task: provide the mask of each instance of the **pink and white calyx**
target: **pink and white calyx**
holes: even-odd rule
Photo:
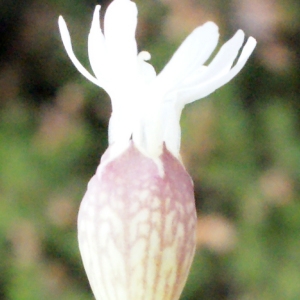
[[[137,7],[131,0],[114,0],[107,9],[104,20],[104,33],[101,29],[99,20],[100,6],[96,6],[88,39],[88,53],[93,75],[84,68],[74,55],[68,30],[63,18],[59,17],[59,27],[65,48],[70,58],[76,67],[86,78],[107,91],[112,101],[112,113],[109,124],[109,147],[103,156],[95,174],[89,182],[87,191],[81,203],[78,219],[78,233],[79,245],[84,265],[92,290],[97,300],[178,300],[182,291],[193,259],[195,249],[196,213],[193,190],[193,184],[180,159],[180,116],[185,105],[208,95],[229,81],[242,69],[255,47],[256,41],[251,36],[244,45],[244,34],[241,29],[223,46],[208,66],[204,65],[217,45],[219,36],[216,24],[208,22],[194,30],[185,40],[162,71],[157,76],[153,66],[146,62],[151,57],[148,52],[137,52],[135,33],[137,22]]]

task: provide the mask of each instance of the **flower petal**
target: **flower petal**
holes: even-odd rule
[[[113,109],[109,122],[109,145],[113,144],[117,144],[122,146],[121,147],[129,141],[132,135],[133,131],[133,123],[135,119],[134,113],[133,111],[133,116],[129,115],[123,112],[126,110],[126,106],[121,107],[116,107],[120,109]],[[121,109],[124,108],[123,110]]]
[[[104,23],[105,43],[106,41],[107,52],[109,55],[109,68],[111,72],[111,77],[120,80],[118,83],[122,84],[124,80],[128,82],[137,72],[137,46],[135,38],[135,34],[137,22],[137,9],[136,4],[128,0],[115,0],[108,6],[105,16]]]
[[[91,75],[82,65],[78,60],[75,55],[72,48],[71,40],[69,32],[66,24],[62,16],[60,16],[58,22],[61,36],[64,46],[69,57],[79,72],[89,80],[95,84],[99,86],[100,86],[98,79]]]
[[[224,72],[196,85],[182,89],[177,91],[177,95],[180,102],[184,104],[184,105],[191,102],[204,97],[210,94],[220,87],[228,82],[239,73],[239,72],[244,66],[249,57],[253,51],[256,45],[256,40],[252,37],[250,37],[247,42],[243,48],[242,52],[236,64],[231,68],[229,72],[225,73]]]
[[[101,84],[105,89],[105,85],[104,83],[105,79],[106,55],[105,46],[105,42],[103,34],[100,25],[100,5],[97,5],[95,9],[91,28],[88,39],[88,53],[91,67],[94,73]]]
[[[233,37],[222,46],[220,50],[215,57],[208,67],[203,67],[199,70],[196,70],[189,76],[184,80],[181,87],[179,85],[178,89],[191,87],[195,85],[199,85],[203,80],[207,81],[214,77],[219,77],[229,72],[232,66],[234,61],[238,55],[238,53],[244,41],[244,34],[242,30],[238,30]]]
[[[181,134],[180,120],[181,114],[183,107],[180,103],[175,101],[174,102],[172,98],[168,101],[164,101],[163,106],[164,107],[163,114],[164,112],[163,119],[163,123],[164,135],[163,139],[165,143],[168,150],[176,157],[178,157],[180,152]]]
[[[217,25],[212,22],[208,22],[203,25],[197,28],[188,36],[175,53],[169,62],[158,76],[157,79],[159,87],[166,91],[175,86],[183,80],[193,71],[200,68],[210,56],[217,44],[219,36],[218,29]]]
[[[216,73],[223,74],[227,73],[231,68],[233,64],[234,61],[238,55],[239,51],[243,44],[244,40],[244,33],[242,30],[238,30],[234,36],[222,46],[220,50],[217,54],[216,56],[211,63],[210,63],[204,76],[209,79],[209,78],[214,77]]]

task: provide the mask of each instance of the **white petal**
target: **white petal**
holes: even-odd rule
[[[178,157],[180,151],[181,135],[180,118],[183,107],[179,102],[175,101],[174,102],[172,98],[168,101],[164,101],[163,106],[164,104],[163,117],[164,141],[165,141],[167,148],[171,153],[177,157]]]
[[[196,100],[204,97],[210,94],[220,87],[228,82],[239,73],[239,72],[244,66],[249,57],[253,51],[256,45],[256,41],[254,38],[250,37],[247,42],[243,48],[242,52],[237,62],[233,68],[228,72],[224,74],[218,75],[214,77],[204,81],[195,86],[186,88],[187,89],[178,90],[177,94],[180,101],[185,104],[192,102]]]
[[[206,72],[206,73],[202,75],[207,79],[211,78],[211,77],[215,76],[216,73],[223,74],[227,73],[231,68],[233,64],[234,61],[238,55],[239,51],[243,44],[244,40],[244,32],[240,29],[230,40],[223,45],[218,53],[211,63],[209,65]]]
[[[205,62],[209,57],[215,48],[217,44],[219,36],[218,29],[217,25],[212,22],[207,22],[202,26],[195,29],[185,40],[178,49],[173,56],[170,61],[158,76],[157,80],[160,87],[166,90],[175,86],[183,80],[191,73],[196,69],[200,68]]]
[[[161,153],[163,142],[163,121],[164,123],[163,112],[164,110],[162,106],[165,103],[160,99],[161,95],[154,94],[152,90],[148,90],[147,92],[143,94],[143,99],[138,99],[143,101],[140,101],[137,106],[136,123],[133,123],[133,140],[138,148],[142,151],[146,151],[147,155],[154,157],[158,157]]]
[[[137,47],[135,38],[135,34],[137,22],[137,9],[136,4],[128,0],[115,0],[108,6],[105,16],[104,23],[105,43],[106,41],[107,52],[110,57],[110,65],[109,67],[112,72],[112,77],[122,77],[123,80],[132,77],[133,72],[136,72],[137,64],[136,58],[137,56]]]
[[[130,140],[133,130],[133,118],[121,109],[117,110],[116,108],[112,113],[109,122],[109,144],[125,144]]]
[[[60,16],[58,22],[62,40],[67,53],[69,57],[79,72],[89,80],[95,84],[99,86],[100,86],[98,79],[91,75],[82,65],[78,60],[75,55],[72,48],[71,40],[69,32],[66,24],[62,16]]]
[[[116,43],[120,38],[121,40],[128,39],[135,40],[135,33],[137,22],[137,9],[136,4],[129,0],[114,0],[108,7],[106,13],[104,26],[106,39],[111,40],[115,40]]]
[[[215,57],[208,67],[206,67],[196,70],[189,76],[183,81],[182,86],[179,86],[178,89],[184,89],[198,85],[203,81],[207,81],[214,77],[218,77],[228,73],[232,66],[234,61],[238,55],[240,49],[244,41],[244,34],[242,30],[238,30],[234,36],[222,46],[220,50]]]
[[[100,25],[100,5],[97,5],[95,9],[91,28],[88,39],[88,50],[89,58],[92,69],[102,86],[105,87],[104,81],[105,81],[106,54],[104,37]]]

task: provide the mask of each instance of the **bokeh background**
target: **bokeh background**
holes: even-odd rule
[[[198,248],[189,279],[181,299],[186,300],[283,300],[300,300],[300,141],[299,137],[300,75],[300,2],[296,0],[155,0],[145,1],[137,0],[139,15],[137,37],[140,50],[149,50],[152,55],[152,63],[157,71],[161,70],[185,36],[197,26],[208,20],[216,21],[220,28],[222,42],[229,39],[239,27],[258,40],[258,46],[244,69],[233,81],[207,98],[190,105],[185,109],[182,119],[182,155],[186,166],[194,180],[199,222],[197,237]],[[74,0],[0,0],[0,300],[45,300],[49,299],[71,300],[89,300],[93,299],[80,259],[76,235],[76,218],[79,205],[88,181],[97,167],[100,157],[107,146],[107,126],[111,108],[107,94],[83,78],[69,61],[61,42],[57,25],[57,17],[62,14],[68,23],[76,54],[87,67],[87,37],[95,4],[103,4],[103,12],[110,1]]]

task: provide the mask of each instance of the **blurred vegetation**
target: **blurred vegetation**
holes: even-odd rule
[[[226,2],[218,0],[160,0],[144,1],[138,0],[139,14],[139,25],[137,34],[140,50],[146,49],[152,53],[152,64],[160,71],[181,41],[192,29],[208,20],[212,20],[219,24],[222,38],[227,39],[239,28],[258,39],[258,47],[244,69],[232,82],[209,97],[187,107],[183,114],[182,125],[182,155],[186,165],[195,182],[196,198],[199,215],[198,250],[185,291],[182,296],[183,300],[207,299],[212,300],[293,300],[300,299],[300,141],[299,137],[300,45],[300,1],[290,0],[231,0]],[[110,112],[110,103],[106,93],[85,80],[74,68],[63,49],[57,26],[57,18],[61,13],[68,21],[76,53],[88,67],[86,44],[94,5],[101,3],[105,11],[109,1],[70,0],[41,2],[37,0],[14,1],[2,0],[0,14],[0,251],[0,300],[93,299],[81,262],[76,239],[76,214],[89,179],[93,174],[101,156],[107,145],[107,124]]]

